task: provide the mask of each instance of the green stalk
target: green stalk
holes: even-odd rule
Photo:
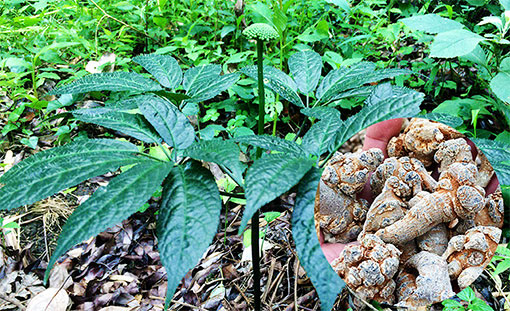
[[[260,267],[259,244],[259,211],[256,211],[252,217],[251,221],[252,225],[251,246],[253,267],[254,285],[254,310],[259,311],[260,309],[260,299],[261,295],[260,286]],[[257,58],[258,80],[258,93],[259,103],[258,126],[258,135],[264,134],[265,100],[263,74],[263,41],[257,38]],[[262,149],[258,147],[256,150],[256,159],[260,158],[262,154]]]

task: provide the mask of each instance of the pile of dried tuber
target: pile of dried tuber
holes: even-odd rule
[[[361,152],[335,155],[324,169],[316,198],[315,217],[317,233],[323,235],[325,243],[338,243],[347,244],[336,260],[331,263],[334,269],[357,294],[358,299],[377,301],[401,307],[415,307],[431,304],[447,299],[473,282],[481,273],[493,256],[500,238],[503,221],[503,200],[500,188],[490,194],[485,190],[495,172],[483,154],[472,148],[459,132],[443,124],[423,119],[415,118],[405,123],[400,134],[389,141],[387,148],[388,158],[384,159],[383,151],[376,148]]]

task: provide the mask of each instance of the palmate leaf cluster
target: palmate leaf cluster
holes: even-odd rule
[[[199,161],[215,162],[244,189],[246,204],[241,226],[242,231],[254,213],[261,207],[297,185],[297,195],[292,220],[293,235],[300,261],[317,289],[324,309],[330,309],[344,284],[323,256],[315,231],[313,216],[315,195],[321,173],[319,158],[333,154],[348,138],[367,126],[388,119],[418,115],[424,94],[385,83],[373,87],[367,84],[410,72],[403,70],[376,70],[372,63],[364,63],[331,71],[327,76],[321,78],[321,56],[312,51],[295,53],[288,62],[292,77],[272,67],[266,67],[265,86],[300,108],[303,115],[315,121],[303,138],[303,145],[269,135],[253,135],[227,139],[200,140],[183,111],[187,106],[212,98],[228,88],[238,80],[239,74],[221,74],[219,65],[209,65],[192,68],[183,73],[177,62],[170,56],[146,55],[133,58],[159,82],[135,73],[123,72],[91,75],[54,90],[54,94],[78,93],[94,91],[121,91],[127,94],[126,98],[100,108],[74,110],[74,118],[112,129],[151,144],[165,143],[170,147],[167,160],[161,160],[144,153],[134,143],[113,139],[78,139],[67,145],[39,152],[16,165],[0,178],[0,209],[7,210],[33,203],[90,178],[123,168],[105,187],[101,187],[70,216],[59,238],[58,245],[50,261],[46,277],[58,258],[75,245],[119,223],[134,213],[162,186],[162,196],[157,224],[158,245],[162,262],[167,271],[168,281],[167,306],[182,277],[198,262],[217,232],[221,207],[220,195],[213,176]],[[338,110],[324,105],[340,98],[353,95],[366,95],[365,105],[358,114],[343,120]],[[240,161],[240,143],[268,150],[249,167]],[[248,76],[252,76],[253,67],[242,69]],[[436,114],[432,117],[442,119],[446,116]],[[446,121],[457,122],[447,116]]]

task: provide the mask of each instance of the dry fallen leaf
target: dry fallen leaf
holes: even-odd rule
[[[29,303],[26,311],[66,311],[67,307],[70,303],[70,299],[68,295],[65,290],[61,290],[54,288],[49,288],[39,294],[32,299]]]

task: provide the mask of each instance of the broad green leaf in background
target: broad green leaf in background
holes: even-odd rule
[[[510,145],[500,142],[486,139],[474,138],[470,138],[475,144],[483,153],[487,158],[491,164],[497,176],[500,185],[510,185]]]
[[[275,151],[293,155],[296,156],[305,156],[303,149],[299,145],[294,142],[283,139],[275,136],[265,135],[247,135],[234,138],[233,140],[240,143],[251,145],[255,147],[259,147],[266,150]]]
[[[401,93],[400,95],[382,99],[378,102],[374,102],[370,105],[363,107],[357,114],[350,117],[344,121],[338,129],[337,134],[335,138],[335,142],[329,146],[329,151],[335,151],[352,136],[371,125],[381,121],[395,118],[410,117],[416,116],[420,111],[419,107],[424,98],[424,94],[408,89],[407,93]]]
[[[449,115],[451,114],[441,113],[427,113],[427,114],[417,117],[422,117],[431,120],[435,121],[440,122],[454,128],[458,127],[463,124],[463,120],[457,116]]]
[[[198,86],[204,83],[204,81],[210,81],[220,75],[221,71],[221,65],[203,65],[188,69],[184,74],[183,80],[182,84],[184,89],[187,93],[191,92],[195,92],[198,88]]]
[[[454,20],[442,17],[436,14],[431,13],[431,14],[420,15],[416,15],[411,17],[400,19],[399,21],[404,23],[408,27],[414,30],[422,31],[428,33],[435,34],[452,30],[464,28],[464,25]]]
[[[482,65],[483,66],[487,66],[488,62],[487,55],[483,49],[480,45],[477,45],[474,50],[467,54],[461,57],[462,59],[470,61],[476,64]]]
[[[182,71],[177,61],[173,57],[166,55],[151,54],[149,55],[140,55],[133,58],[133,61],[139,64],[143,67],[157,79],[159,83],[166,87],[170,89],[175,89],[181,83],[182,79]]]
[[[293,76],[298,88],[303,94],[307,95],[311,92],[315,90],[321,76],[322,64],[322,60],[321,56],[317,53],[313,51],[302,51],[294,54],[289,58],[288,63],[289,68],[290,72]]]
[[[219,192],[212,174],[198,163],[188,163],[184,165],[174,167],[170,172],[164,183],[160,212],[157,223],[158,247],[162,261],[167,273],[168,281],[166,303],[167,308],[178,285],[188,270],[196,265],[212,241],[217,231],[222,206]]]
[[[186,95],[190,96],[192,98],[185,101],[194,103],[204,101],[212,98],[226,90],[236,82],[239,80],[239,73],[232,73],[230,74],[222,75],[218,75],[214,77],[206,76],[198,76],[193,85],[189,89]]]
[[[392,98],[399,98],[405,96],[409,93],[409,89],[404,87],[395,86],[389,83],[384,83],[376,86],[369,95],[365,101],[366,106],[375,105],[380,103],[385,100]]]
[[[148,160],[133,167],[112,179],[106,187],[102,187],[96,190],[91,197],[75,209],[75,210],[68,219],[59,237],[56,248],[50,260],[45,276],[45,280],[47,280],[53,265],[59,257],[76,244],[80,243],[119,223],[137,211],[151,196],[158,188],[174,164],[168,162],[150,161]]]
[[[264,83],[266,87],[277,93],[285,99],[299,107],[304,107],[304,104],[302,103],[301,99],[297,93],[297,86],[295,82],[287,75],[283,72],[273,67],[269,66],[264,66],[263,70],[264,72]],[[257,80],[257,66],[248,66],[241,69],[241,71],[253,79]]]
[[[129,91],[136,92],[157,91],[162,89],[159,83],[132,72],[114,72],[112,73],[95,73],[74,81],[67,85],[59,87],[48,93],[48,95],[84,93],[94,91]]]
[[[200,140],[195,142],[184,151],[184,155],[194,159],[208,162],[212,162],[225,167],[231,171],[235,180],[239,185],[243,185],[243,175],[246,165],[239,160],[240,156],[240,148],[232,141],[220,139],[213,139],[211,140]]]
[[[119,167],[146,161],[144,157],[137,156],[138,148],[131,143],[110,139],[87,139],[76,141],[66,145],[39,152],[16,165],[0,177],[0,183],[5,184],[0,190],[0,210],[6,210],[33,203],[50,196],[61,190],[74,186],[87,179],[117,170]]]
[[[491,89],[498,98],[506,103],[510,103],[510,57],[506,57],[501,63],[498,74],[491,80],[490,85]]]
[[[143,95],[139,97],[138,106],[141,112],[168,145],[177,149],[185,149],[193,143],[195,136],[193,127],[185,115],[181,112],[171,103],[161,98],[154,95]]]
[[[314,160],[303,157],[296,157],[286,154],[269,154],[254,162],[247,172],[245,182],[245,187],[247,203],[243,216],[239,232],[244,230],[249,220],[258,209],[284,193],[299,182],[299,181],[314,164]]]
[[[485,38],[468,30],[462,29],[456,29],[449,31],[440,33],[435,37],[430,49],[431,52],[430,57],[447,58],[451,58],[466,55],[473,51],[479,43],[485,40]]]
[[[156,131],[151,126],[141,115],[118,111],[108,108],[92,108],[88,109],[81,109],[73,111],[73,114],[75,118],[81,121],[95,124],[109,128],[123,133],[148,143],[156,143],[162,140],[161,139]]]
[[[329,107],[316,107],[309,109],[302,109],[302,111],[305,115],[312,116],[321,120],[313,124],[307,133],[303,136],[303,148],[309,153],[318,156],[322,155],[334,141],[338,130],[341,126],[343,122],[341,119],[340,114],[336,109]]]
[[[302,178],[297,187],[297,194],[292,215],[292,232],[293,238],[296,244],[297,253],[301,264],[312,282],[320,298],[322,310],[331,310],[338,295],[342,290],[345,285],[344,281],[336,274],[326,259],[321,249],[315,228],[314,215],[315,198],[317,191],[321,175],[321,171],[317,168],[313,168]]]

